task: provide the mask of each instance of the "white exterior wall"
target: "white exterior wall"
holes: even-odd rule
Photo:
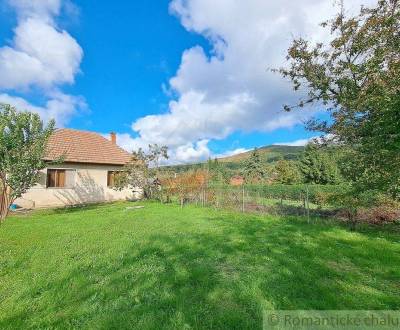
[[[20,206],[28,208],[37,208],[54,207],[90,203],[137,199],[141,198],[142,192],[138,189],[126,189],[122,191],[116,191],[111,188],[107,187],[107,175],[108,171],[116,171],[121,170],[121,166],[105,165],[77,164],[59,164],[61,165],[49,166],[50,169],[58,169],[75,170],[72,183],[69,183],[69,187],[63,188],[46,188],[47,169],[42,170],[39,182],[14,203]]]

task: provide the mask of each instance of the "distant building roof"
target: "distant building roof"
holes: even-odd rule
[[[131,155],[111,141],[99,134],[94,132],[82,131],[71,129],[56,129],[49,139],[45,157],[44,160],[51,161],[56,160],[62,157],[64,162],[97,164],[122,165],[127,164],[131,159]]]
[[[245,179],[244,178],[244,177],[238,175],[234,175],[236,176],[231,177],[230,182],[230,184],[235,186],[244,184]]]

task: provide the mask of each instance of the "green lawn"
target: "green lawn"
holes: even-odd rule
[[[189,206],[181,210],[178,206],[143,203],[145,209],[125,210],[134,204],[121,203],[80,209],[41,211],[29,216],[10,217],[0,228],[0,328],[92,328],[183,329],[216,328],[257,329],[262,327],[262,309],[400,309],[400,235],[398,227],[381,229],[365,228],[356,233],[336,224],[314,220],[312,224],[298,218],[281,218],[225,212]]]

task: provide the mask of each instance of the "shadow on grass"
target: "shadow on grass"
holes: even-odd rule
[[[307,211],[304,207],[284,204],[278,202],[274,205],[269,206],[260,204],[253,203],[249,203],[245,205],[246,212],[251,212],[281,216],[307,216]],[[337,210],[333,210],[318,208],[314,208],[309,210],[310,217],[319,218],[333,218],[337,214]]]
[[[74,327],[159,329],[163,328],[240,329],[260,329],[262,325],[262,308],[288,309],[400,309],[399,288],[395,283],[400,274],[396,267],[400,262],[398,251],[387,248],[387,241],[367,233],[350,233],[339,227],[319,224],[308,225],[304,222],[292,219],[265,222],[250,216],[236,222],[226,217],[210,216],[208,220],[218,228],[213,231],[183,232],[152,235],[140,245],[131,244],[126,246],[123,254],[101,263],[89,262],[76,264],[71,258],[72,270],[59,280],[50,279],[45,287],[35,287],[27,293],[30,299],[38,300],[35,312],[46,317],[40,318],[34,327]],[[0,322],[0,326],[9,324],[22,325],[30,316],[29,312],[24,311]],[[40,297],[44,294],[54,295],[53,306],[40,304]]]
[[[85,211],[95,210],[105,206],[107,205],[103,202],[104,203],[96,203],[80,204],[69,206],[67,206],[56,208],[49,210],[49,214],[68,214],[80,212]]]

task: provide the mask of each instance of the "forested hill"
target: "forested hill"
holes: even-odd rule
[[[301,154],[304,150],[304,146],[286,146],[274,145],[272,146],[267,146],[257,149],[260,155],[266,162],[271,163],[282,159],[289,160],[297,160]],[[241,162],[246,159],[249,158],[253,150],[252,150],[232,156],[217,159],[221,162],[228,163],[236,163]]]
[[[289,146],[274,145],[262,147],[257,149],[262,159],[267,163],[273,163],[280,160],[295,160],[299,159],[301,155],[304,150],[304,146]],[[235,169],[239,169],[241,166],[244,160],[248,159],[253,151],[254,150],[252,150],[232,156],[222,158],[218,158],[218,161],[225,164],[227,168]],[[164,169],[176,171],[177,172],[186,171],[190,169],[196,169],[203,168],[206,163],[199,163],[195,164],[189,164],[170,166],[164,167]]]

